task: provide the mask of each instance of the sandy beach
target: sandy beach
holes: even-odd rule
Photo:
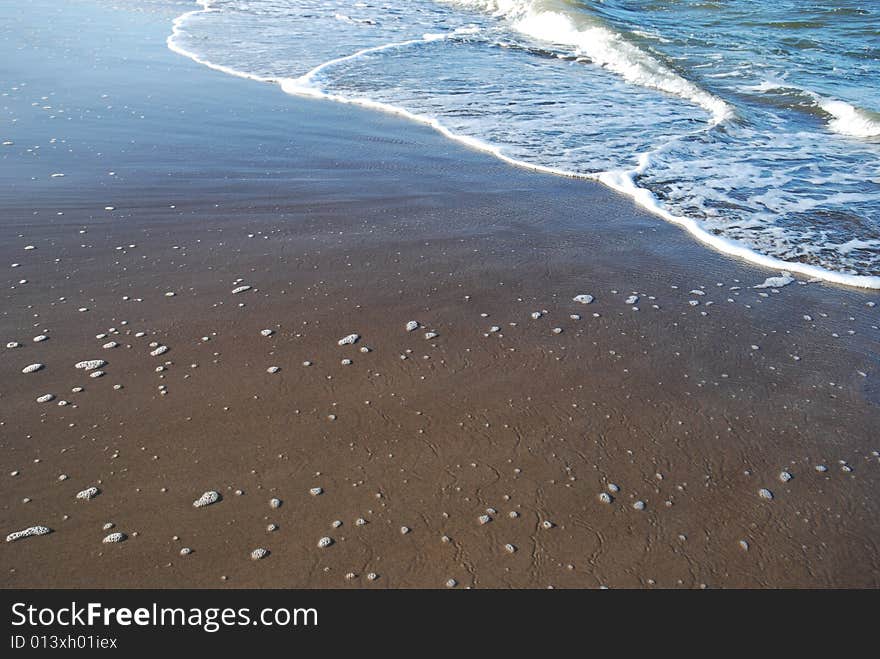
[[[211,71],[166,49],[164,39],[179,8],[162,2],[150,13],[98,2],[39,2],[23,13],[3,8],[0,170],[0,460],[0,515],[4,535],[41,525],[52,532],[0,543],[1,587],[226,588],[777,588],[877,587],[880,583],[880,363],[877,292],[787,276],[714,252],[600,184],[519,170],[399,117],[317,100],[293,98],[268,85]],[[193,506],[206,491],[220,495],[209,505]]]

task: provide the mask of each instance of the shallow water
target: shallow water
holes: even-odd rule
[[[761,263],[845,283],[880,288],[880,6],[879,2],[708,2],[704,1],[412,0],[405,2],[344,2],[340,0],[204,0],[202,7],[176,20],[169,47],[227,72],[279,83],[287,92],[320,96],[400,113],[507,160],[543,171],[595,178],[617,188],[721,250]]]

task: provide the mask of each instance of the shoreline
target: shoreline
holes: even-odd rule
[[[637,185],[634,179],[647,167],[653,152],[639,154],[639,162],[630,170],[585,174],[530,163],[505,155],[502,147],[470,136],[457,134],[432,117],[414,113],[401,107],[368,99],[358,99],[325,92],[310,82],[314,74],[332,64],[384,49],[393,48],[445,38],[441,35],[427,35],[423,38],[366,48],[319,65],[298,78],[277,78],[260,76],[209,61],[178,45],[176,40],[186,19],[194,15],[219,11],[210,6],[210,0],[192,0],[202,8],[188,11],[174,19],[166,44],[170,50],[196,63],[225,74],[261,83],[277,85],[285,94],[354,106],[403,118],[416,124],[427,126],[450,140],[479,152],[487,154],[509,165],[539,174],[557,176],[598,183],[628,198],[635,204],[653,215],[681,228],[699,243],[721,254],[738,258],[748,263],[773,271],[786,272],[839,285],[871,291],[880,289],[880,276],[852,274],[803,263],[786,261],[757,251],[737,242],[706,231],[694,218],[676,215],[664,208],[653,193]],[[733,114],[720,118],[714,117],[705,130],[711,130],[733,118]]]
[[[865,291],[818,283],[756,289],[771,273],[710,251],[603,186],[530,175],[398,118],[289,96],[190,64],[164,48],[161,24],[124,9],[90,14],[95,3],[59,6],[37,32],[55,53],[73,24],[80,48],[31,71],[27,86],[6,90],[16,149],[1,152],[0,255],[7,266],[0,322],[1,340],[22,345],[0,351],[0,518],[6,534],[42,523],[54,532],[2,544],[3,587],[349,588],[468,587],[879,587],[878,454],[873,430],[880,422],[877,308]],[[55,82],[86,57],[97,58],[95,80],[65,88]],[[107,363],[95,379],[74,364],[99,357]],[[191,504],[211,489],[223,499],[202,509]],[[90,485],[101,491],[89,501],[75,496]],[[127,534],[124,543],[103,544],[112,531]],[[352,332],[361,336],[353,346],[337,343]],[[45,95],[50,111],[30,104]]]

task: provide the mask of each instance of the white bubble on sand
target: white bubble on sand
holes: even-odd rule
[[[44,365],[40,363],[35,363],[27,366],[23,368],[21,372],[24,374],[32,373],[40,370],[44,368]]]
[[[76,498],[82,500],[89,500],[97,496],[100,492],[99,487],[91,486],[77,493]]]
[[[104,366],[108,363],[106,361],[98,359],[89,360],[81,361],[75,364],[75,368],[83,370],[90,371]]]
[[[220,500],[220,496],[218,492],[214,491],[206,491],[196,500],[194,501],[192,505],[197,508],[204,507],[215,503]]]
[[[361,337],[357,334],[349,334],[338,341],[338,345],[341,346],[350,345],[354,345]]]
[[[102,543],[107,544],[113,544],[122,542],[127,539],[127,534],[120,532],[115,532],[106,536],[102,541]]]
[[[787,272],[781,272],[780,276],[767,278],[762,284],[756,285],[752,288],[758,289],[773,288],[780,288],[788,285],[794,282],[796,280]]]
[[[26,528],[26,529],[8,534],[6,538],[6,542],[13,542],[26,537],[46,535],[53,532],[49,527],[39,525]]]

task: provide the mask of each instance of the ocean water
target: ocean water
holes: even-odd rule
[[[726,0],[397,0],[356,2],[336,0],[205,0],[175,20],[167,43],[173,50],[227,73],[278,84],[286,92],[363,105],[427,123],[451,138],[537,172],[595,179],[625,193],[666,220],[683,225],[696,238],[720,250],[766,266],[856,286],[880,288],[880,0]]]

